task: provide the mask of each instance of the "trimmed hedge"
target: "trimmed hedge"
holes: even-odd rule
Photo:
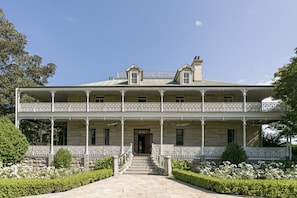
[[[0,179],[0,197],[15,197],[35,195],[52,193],[65,191],[85,185],[105,178],[110,177],[114,174],[112,169],[102,169],[102,170],[87,172],[79,174],[72,175],[67,177],[47,180],[45,179]]]
[[[285,198],[296,197],[297,193],[297,180],[232,180],[227,180],[208,176],[196,173],[189,171],[174,169],[172,172],[176,179],[210,190],[218,193],[229,194],[243,195],[254,196],[266,197],[281,198]]]

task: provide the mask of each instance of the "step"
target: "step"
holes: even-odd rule
[[[132,162],[130,166],[124,173],[125,174],[149,174],[158,175],[159,173],[154,169],[153,164],[149,155],[137,155],[133,157]]]

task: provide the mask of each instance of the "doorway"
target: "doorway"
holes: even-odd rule
[[[151,153],[152,137],[152,132],[151,134],[150,129],[134,129],[134,153],[144,154],[148,154]]]

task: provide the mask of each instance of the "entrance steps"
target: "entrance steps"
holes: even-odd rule
[[[134,155],[132,162],[130,166],[124,173],[125,174],[135,174],[156,175],[160,174],[154,169],[151,159],[151,158],[149,154],[142,154],[140,155]]]

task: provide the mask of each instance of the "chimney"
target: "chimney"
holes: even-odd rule
[[[203,60],[199,58],[201,57],[199,56],[195,56],[191,66],[194,68],[194,76],[193,80],[196,81],[201,81],[203,80],[202,69],[202,64]]]

